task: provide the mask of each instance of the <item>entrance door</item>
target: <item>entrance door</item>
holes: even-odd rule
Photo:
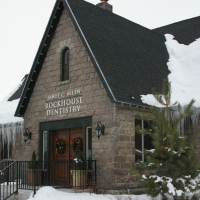
[[[72,150],[70,146],[71,140],[76,137],[80,137],[83,138],[83,128],[76,128],[72,129],[67,129],[50,131],[50,159],[51,163],[50,170],[50,181],[51,185],[60,186],[70,186],[70,163],[69,161],[74,159],[76,155],[75,154]]]
[[[70,135],[69,133],[70,139],[69,137],[70,140],[70,144],[72,140],[78,137],[82,138],[83,140],[83,129],[81,128],[77,128],[75,129],[70,129]],[[70,151],[69,158],[70,160],[74,160],[76,158],[76,154],[72,149],[71,147],[70,149],[69,153]]]

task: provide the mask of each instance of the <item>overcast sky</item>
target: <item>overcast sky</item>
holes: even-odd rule
[[[41,40],[49,18],[56,0],[12,0],[6,1],[0,0],[0,25],[0,70],[1,68],[0,77],[0,100],[1,100],[10,93],[21,80],[25,74],[29,72]],[[199,15],[200,0],[110,0],[109,3],[113,5],[113,12],[141,25],[151,29],[186,19],[194,17]],[[101,0],[86,0],[93,4],[97,4]]]

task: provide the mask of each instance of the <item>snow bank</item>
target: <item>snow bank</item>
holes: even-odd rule
[[[146,195],[122,195],[118,196],[114,195],[93,194],[85,193],[74,193],[62,192],[55,189],[51,187],[47,186],[48,187],[43,187],[39,189],[34,197],[31,196],[28,200],[47,200],[45,199],[52,200],[58,199],[61,200],[67,200],[65,199],[74,200],[78,200],[76,199],[83,200],[118,200],[116,199],[125,200],[129,200],[127,199],[136,200],[153,200],[152,198]],[[162,199],[161,196],[156,197],[158,198],[154,198],[154,200],[160,200]]]

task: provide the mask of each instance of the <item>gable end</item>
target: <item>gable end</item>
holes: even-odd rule
[[[64,8],[63,2],[60,0],[61,1],[57,1],[52,12],[50,19],[48,24],[41,42],[37,53],[35,58],[29,75],[23,92],[19,102],[18,106],[14,115],[20,117],[24,115],[33,90],[38,77],[44,61],[46,55],[50,45],[51,41],[53,37],[58,23],[61,16],[62,12]]]

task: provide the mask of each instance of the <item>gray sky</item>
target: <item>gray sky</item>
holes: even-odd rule
[[[0,22],[1,26],[0,31],[0,70],[1,68],[0,77],[0,101],[11,92],[21,80],[26,73],[29,73],[31,67],[41,40],[49,18],[56,0],[5,0],[7,1],[0,0],[0,6],[1,10],[0,15]],[[200,0],[110,0],[109,3],[113,5],[113,12],[143,26],[151,29],[186,19],[194,17],[199,15]],[[100,0],[85,0],[93,4],[98,4]]]

